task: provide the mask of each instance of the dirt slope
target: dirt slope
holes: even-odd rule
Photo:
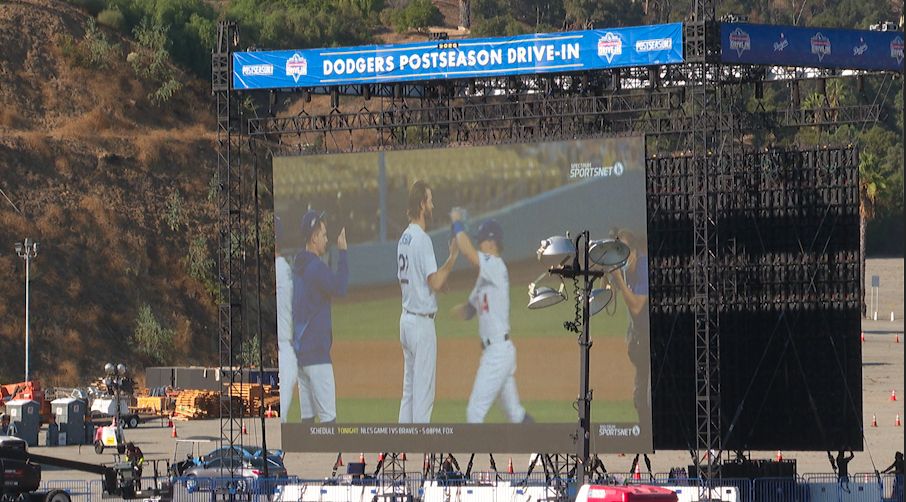
[[[24,261],[15,255],[13,243],[27,236],[39,242],[39,253],[31,268],[31,369],[46,384],[75,385],[80,377],[96,375],[107,360],[139,365],[156,362],[137,353],[130,341],[139,307],[147,303],[164,327],[175,330],[176,342],[171,362],[208,364],[216,360],[217,317],[213,298],[200,281],[189,277],[187,261],[190,240],[207,239],[208,258],[216,258],[215,205],[208,200],[209,185],[214,169],[213,115],[209,90],[204,83],[182,74],[183,91],[160,108],[148,100],[151,84],[139,81],[126,61],[131,42],[107,30],[105,35],[119,46],[106,68],[85,68],[63,49],[67,36],[77,42],[84,37],[88,15],[59,0],[24,0],[0,2],[0,175],[0,188],[10,200],[0,195],[0,349],[0,383],[22,379],[24,361]]]

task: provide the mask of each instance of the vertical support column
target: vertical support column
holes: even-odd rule
[[[692,267],[695,358],[695,373],[696,461],[699,477],[705,480],[715,477],[719,453],[721,449],[720,400],[720,359],[717,303],[719,296],[715,287],[715,273],[717,247],[716,204],[710,177],[717,174],[710,166],[716,165],[723,154],[718,123],[721,114],[719,53],[719,26],[715,21],[715,0],[694,0],[692,22],[684,24],[684,30],[687,60],[698,81],[691,90],[692,118],[691,148],[693,155],[691,200],[693,227],[693,244]],[[706,491],[710,484],[706,481],[700,487]]]
[[[241,366],[233,348],[241,347],[242,333],[242,303],[241,201],[240,138],[241,118],[238,98],[233,95],[230,84],[232,76],[232,54],[238,45],[238,29],[233,22],[221,22],[218,27],[218,36],[212,57],[212,89],[216,100],[217,122],[217,171],[220,190],[219,205],[218,275],[221,285],[219,311],[219,342],[221,390],[220,399],[221,446],[231,447],[241,442],[241,413],[233,407],[229,393],[224,394],[224,384],[231,390],[233,384],[241,381]],[[223,475],[232,477],[235,473],[236,462],[228,462]]]

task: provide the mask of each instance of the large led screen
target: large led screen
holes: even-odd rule
[[[648,274],[643,137],[630,137],[472,147],[285,157],[273,158],[276,228],[278,337],[283,448],[289,451],[575,452],[581,353],[576,334],[563,326],[577,319],[576,283],[568,279],[563,287],[567,300],[545,309],[527,309],[533,282],[538,292],[560,289],[561,280],[547,275],[536,254],[542,239],[589,230],[593,239],[621,238],[632,250],[626,266],[613,268],[595,286],[614,299],[591,319],[592,452],[644,452],[652,449],[649,370]]]

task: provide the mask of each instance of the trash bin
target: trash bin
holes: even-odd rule
[[[13,435],[25,441],[30,446],[38,446],[38,433],[41,425],[40,406],[38,402],[31,400],[11,400],[6,403],[6,409],[10,419],[10,423],[11,427],[14,431]]]
[[[62,398],[51,401],[51,409],[53,414],[56,415],[56,420],[59,427],[59,437],[61,445],[91,444],[85,441],[85,421],[87,409],[86,403],[78,399],[70,398]]]

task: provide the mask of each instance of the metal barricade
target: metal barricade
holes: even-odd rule
[[[67,492],[71,498],[73,502],[90,502],[93,500],[92,495],[91,485],[89,481],[50,480],[48,481],[43,481],[40,486],[40,491],[62,490]]]

